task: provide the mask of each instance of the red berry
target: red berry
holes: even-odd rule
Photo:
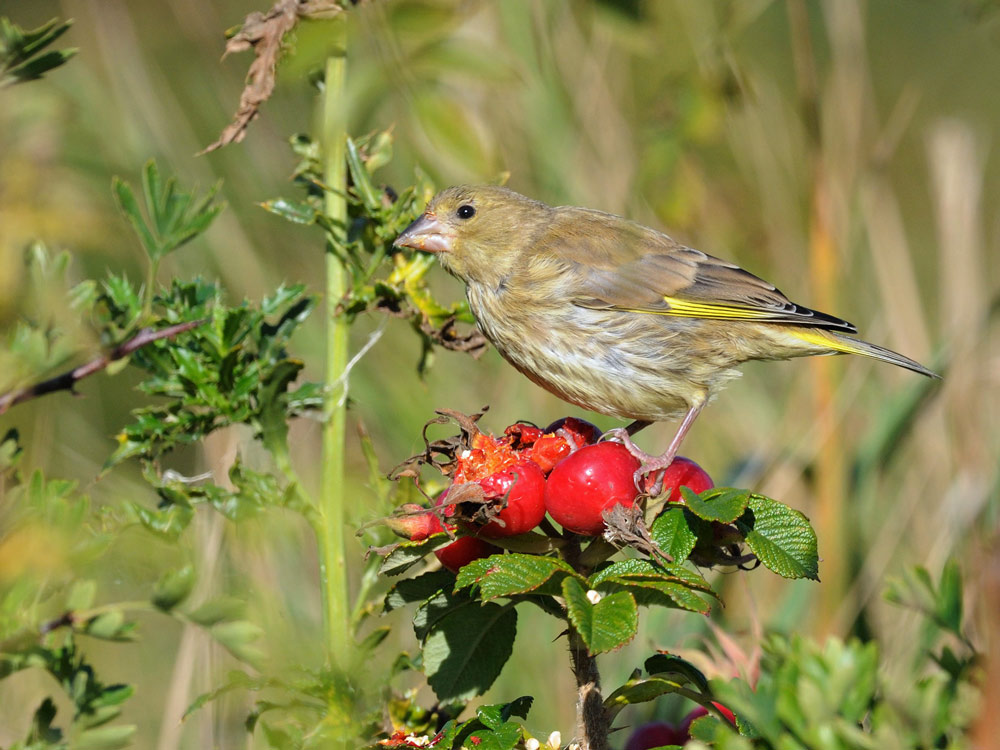
[[[683,720],[681,726],[682,730],[686,736],[689,736],[691,724],[699,718],[709,715],[711,713],[703,706],[699,705],[690,712]],[[736,719],[734,713],[728,708],[717,702],[713,702],[713,706],[721,712],[733,726],[736,726]]]
[[[665,721],[654,721],[639,726],[630,736],[623,750],[648,750],[669,745],[682,745],[687,741],[688,736],[686,731]]]
[[[586,445],[594,444],[599,441],[603,433],[596,425],[575,417],[564,417],[554,422],[542,430],[546,434],[555,434],[561,437],[570,444],[571,450],[575,451]]]
[[[492,520],[479,530],[480,535],[489,538],[507,537],[525,533],[535,528],[543,520],[545,513],[544,495],[545,491],[545,477],[538,465],[531,461],[521,461],[513,466],[476,481],[483,489],[487,500],[507,496],[507,506]]]
[[[384,523],[396,534],[412,541],[420,541],[444,529],[437,515],[423,507],[415,504],[403,504],[397,511],[404,511],[398,515],[391,516],[385,519]]]
[[[583,447],[572,454],[553,469],[545,485],[545,506],[552,518],[566,529],[582,535],[595,536],[602,532],[605,525],[602,515],[604,511],[618,504],[631,507],[638,493],[633,477],[640,464],[623,445],[611,441]]]
[[[443,566],[454,573],[458,573],[461,568],[472,561],[490,556],[503,551],[475,536],[463,536],[451,543],[434,551],[435,555]]]
[[[662,490],[670,489],[669,501],[683,503],[683,496],[680,489],[684,485],[696,494],[714,487],[713,480],[696,462],[678,455],[663,473]],[[650,488],[661,471],[647,476],[645,486]]]

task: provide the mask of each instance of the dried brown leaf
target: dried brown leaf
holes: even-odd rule
[[[254,50],[255,58],[249,68],[237,111],[231,123],[225,127],[217,140],[202,150],[200,154],[208,153],[231,143],[238,143],[242,141],[250,124],[258,115],[261,107],[271,96],[275,88],[276,68],[282,49],[284,37],[293,29],[300,19],[306,17],[313,18],[332,17],[344,11],[343,5],[335,0],[278,0],[268,12],[253,12],[246,17],[240,30],[228,40],[223,58],[232,53]]]

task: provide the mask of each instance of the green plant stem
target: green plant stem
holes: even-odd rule
[[[322,483],[315,526],[319,551],[327,659],[329,665],[345,667],[349,652],[349,609],[345,546],[345,518],[344,457],[346,410],[346,368],[348,360],[349,321],[340,311],[340,303],[347,290],[347,272],[336,249],[344,247],[347,217],[345,151],[346,132],[344,87],[346,58],[346,30],[344,20],[335,23],[337,38],[334,42],[335,51],[326,60],[322,112],[322,137],[325,182],[330,188],[325,197],[325,210],[333,226],[327,237],[326,270],[327,337],[325,415],[322,445]]]

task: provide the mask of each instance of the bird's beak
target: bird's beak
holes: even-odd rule
[[[399,235],[393,244],[397,247],[405,247],[433,253],[446,252],[451,251],[454,238],[453,230],[438,220],[434,214],[427,212],[416,219]]]

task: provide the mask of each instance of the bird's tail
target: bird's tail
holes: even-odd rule
[[[794,331],[793,335],[806,343],[823,347],[837,353],[847,353],[865,356],[893,364],[932,378],[939,378],[940,376],[915,361],[895,352],[862,340],[825,330],[813,329],[799,329]]]

